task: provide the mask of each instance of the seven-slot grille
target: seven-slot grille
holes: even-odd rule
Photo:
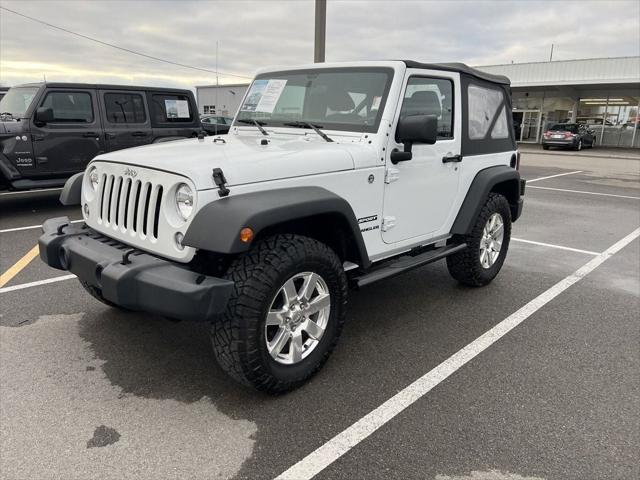
[[[118,175],[102,173],[98,193],[98,221],[108,227],[117,228],[124,232],[135,234],[142,238],[148,237],[158,239],[158,231],[160,211],[163,197],[163,189],[162,185],[152,183]]]

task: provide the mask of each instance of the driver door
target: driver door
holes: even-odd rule
[[[394,120],[394,132],[396,132],[399,119],[409,115],[436,115],[438,122],[438,140],[432,145],[414,143],[412,147],[412,159],[395,164],[391,163],[390,154],[394,149],[403,150],[403,145],[395,138],[391,138],[387,150],[382,233],[383,241],[388,244],[410,240],[428,239],[439,234],[452,214],[453,205],[457,197],[461,163],[461,122],[454,121],[461,116],[459,73],[439,71],[408,70],[403,91],[403,97]]]

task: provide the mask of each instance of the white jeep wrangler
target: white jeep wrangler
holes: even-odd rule
[[[505,77],[490,75],[459,64],[421,64],[409,60],[310,65],[292,69],[270,69],[259,72],[245,96],[228,135],[157,144],[100,155],[84,171],[68,181],[60,198],[65,205],[80,204],[85,224],[71,224],[66,217],[47,220],[39,241],[41,258],[52,267],[73,272],[89,293],[108,305],[181,319],[211,322],[211,337],[216,357],[224,370],[241,383],[274,393],[291,390],[309,379],[326,361],[344,326],[348,287],[359,287],[444,258],[452,277],[469,286],[489,284],[501,269],[508,249],[512,223],[521,215],[525,182],[517,173],[519,158],[513,134],[509,80]]]

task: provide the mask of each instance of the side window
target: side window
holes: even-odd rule
[[[54,91],[47,94],[41,106],[45,108],[51,108],[53,111],[54,123],[92,123],[94,118],[92,101],[90,93],[84,92],[68,92]]]
[[[116,124],[123,123],[146,123],[146,115],[143,98],[140,94],[128,93],[105,93],[104,97],[106,116],[108,122]]]
[[[470,139],[474,140],[486,138],[490,128],[492,128],[490,137],[493,139],[503,139],[509,137],[506,107],[504,105],[504,96],[501,90],[486,88],[471,84],[468,88],[468,120],[469,124],[468,129]],[[499,109],[501,109],[499,116],[495,117]]]
[[[401,110],[400,117],[412,115],[436,115],[438,122],[438,138],[446,139],[453,138],[453,84],[451,80],[434,78],[420,77],[411,77],[407,85]]]
[[[193,115],[188,97],[184,95],[158,94],[153,94],[150,108],[152,117],[155,123],[181,123],[179,122],[189,123],[193,121]]]

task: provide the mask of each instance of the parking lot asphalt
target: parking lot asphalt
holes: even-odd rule
[[[351,293],[348,320],[339,344],[325,368],[307,385],[285,396],[270,397],[236,386],[214,362],[205,325],[172,322],[155,316],[112,310],[89,297],[74,279],[22,288],[26,284],[65,275],[34,259],[0,290],[0,470],[4,479],[237,478],[274,478],[314,452],[484,334],[640,227],[640,161],[528,153],[522,156],[521,174],[529,180],[523,216],[514,226],[512,244],[503,270],[493,283],[481,289],[463,288],[450,278],[442,261]],[[640,479],[638,448],[640,444],[640,241],[636,237],[588,274],[529,315],[524,321],[370,434],[362,438],[318,473],[317,479],[412,478],[446,480]],[[0,196],[0,272],[5,272],[35,246],[39,229],[12,230],[37,224],[54,215],[80,216],[78,211],[57,206],[57,191]]]

